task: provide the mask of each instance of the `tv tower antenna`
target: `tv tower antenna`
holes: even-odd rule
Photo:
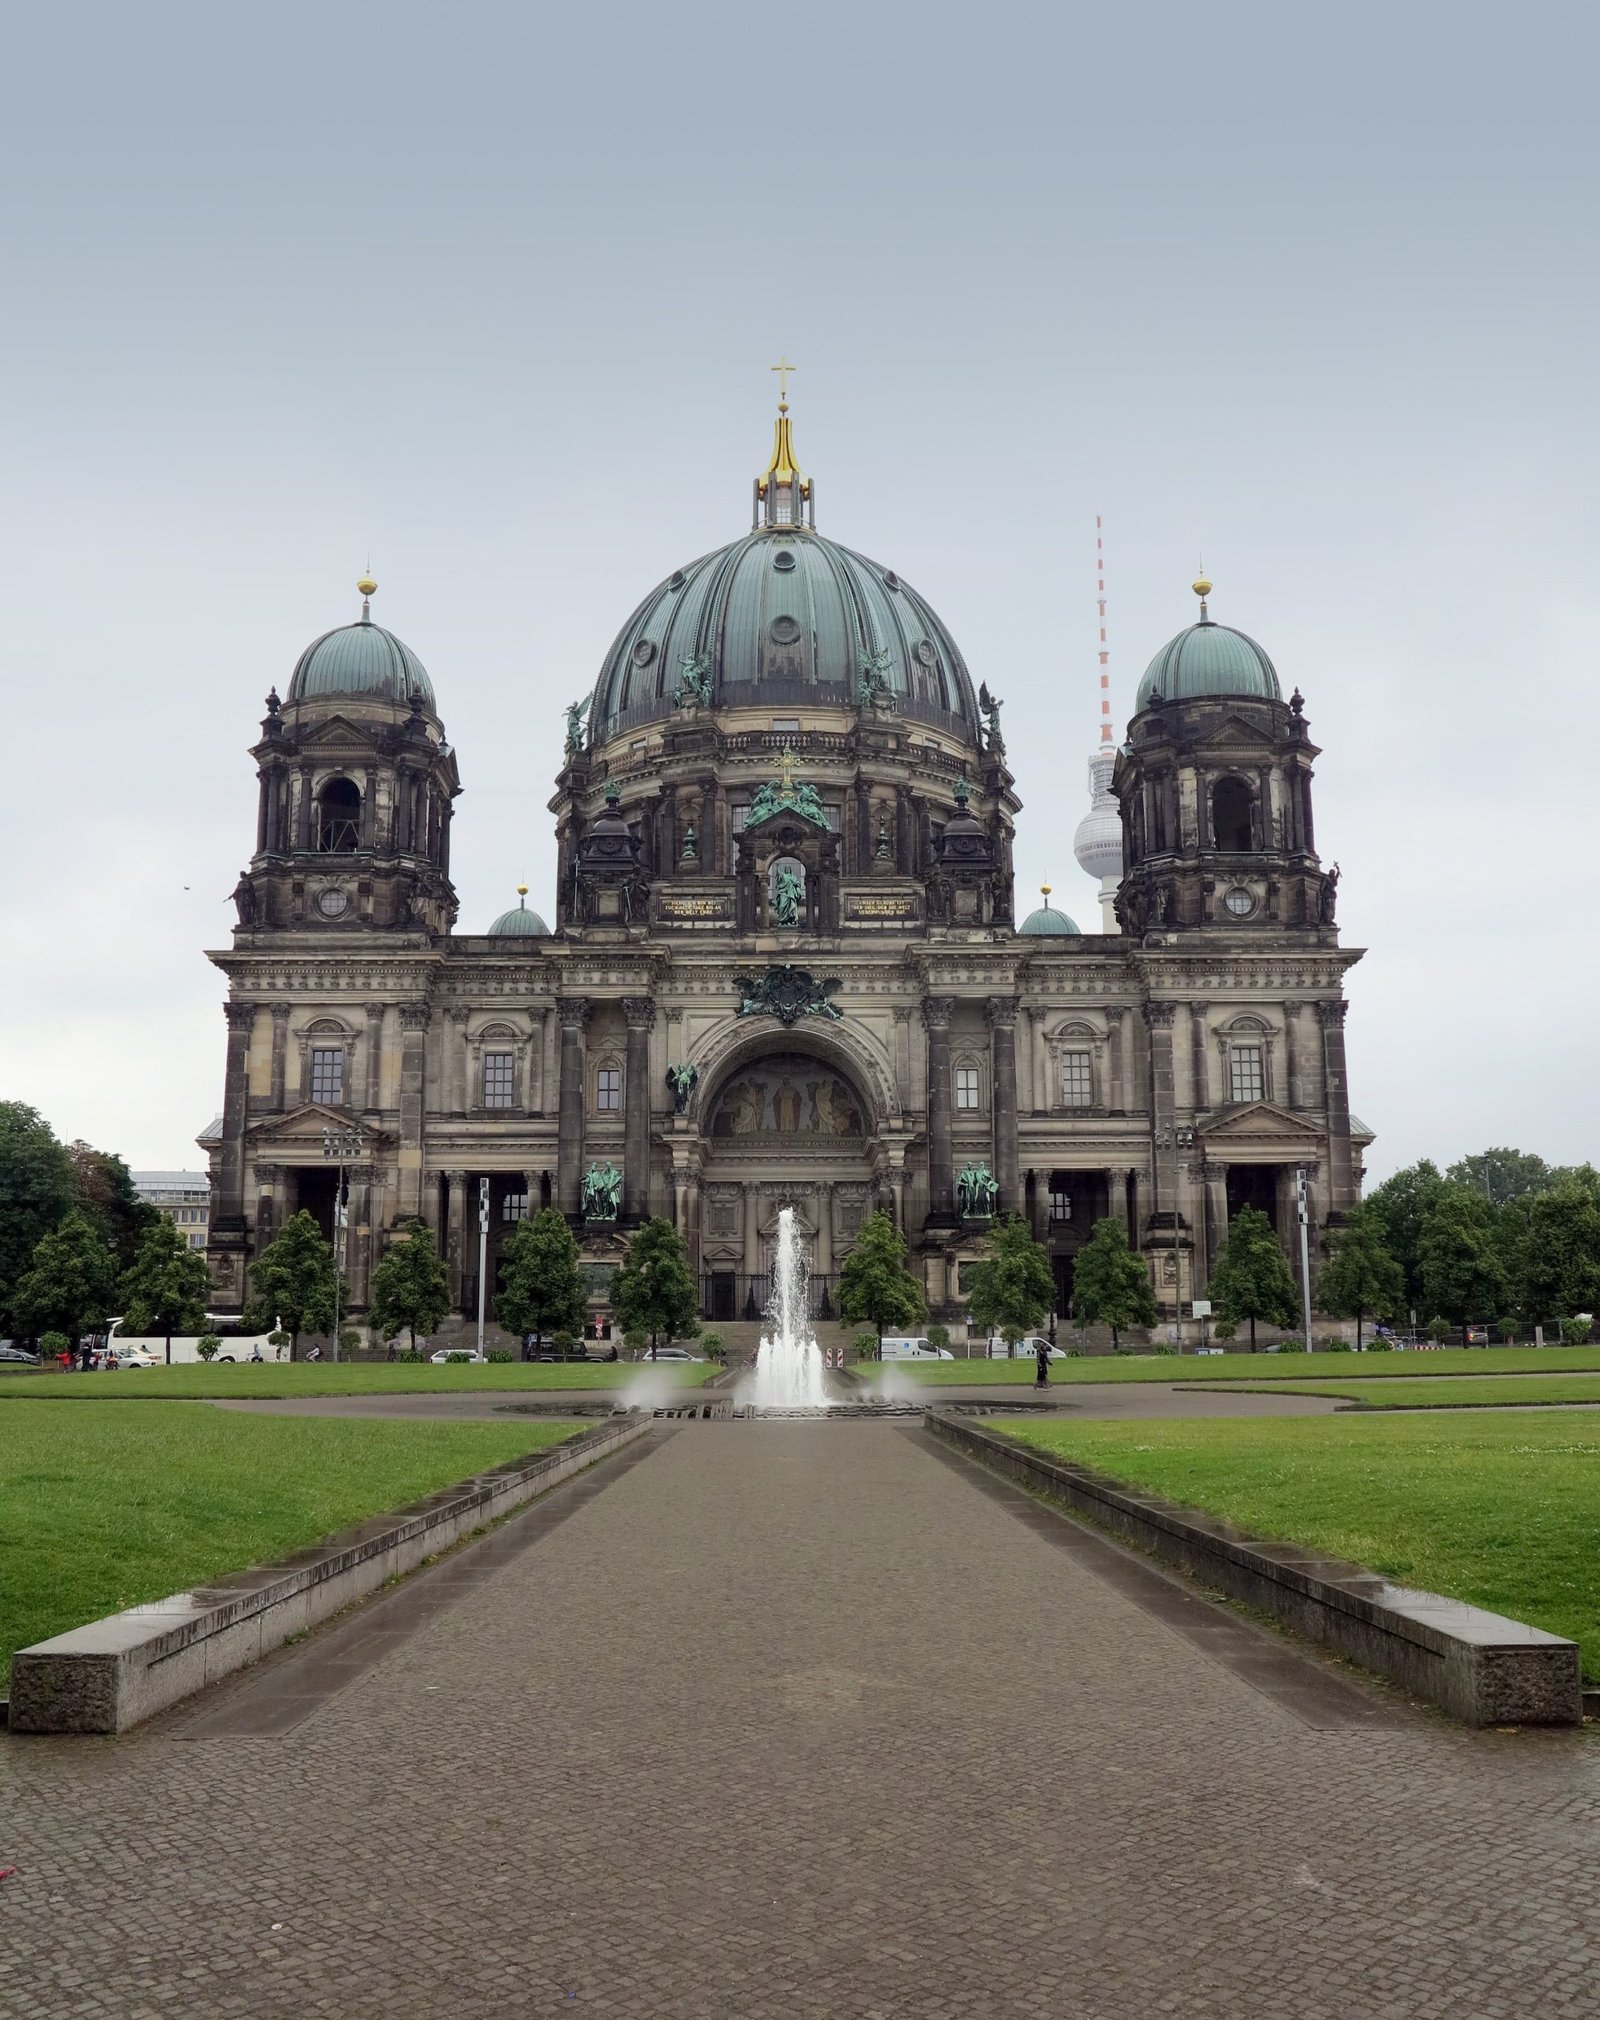
[[[1095,515],[1095,546],[1100,704],[1099,743],[1089,762],[1090,810],[1079,825],[1074,838],[1074,854],[1082,870],[1098,881],[1103,933],[1119,932],[1114,907],[1123,867],[1123,845],[1120,807],[1111,788],[1116,756],[1110,701],[1109,652],[1102,515]]]

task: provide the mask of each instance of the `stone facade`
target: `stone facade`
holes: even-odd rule
[[[223,1117],[204,1142],[212,1161],[211,1255],[223,1308],[241,1301],[249,1260],[300,1204],[330,1223],[334,1182],[324,1132],[359,1131],[349,1190],[347,1274],[357,1312],[384,1243],[414,1214],[438,1230],[461,1309],[476,1309],[479,1181],[490,1180],[489,1273],[518,1216],[554,1202],[579,1226],[598,1289],[630,1226],[648,1213],[670,1217],[687,1237],[711,1318],[753,1316],[763,1299],[778,1208],[795,1205],[824,1299],[866,1213],[885,1206],[910,1237],[936,1314],[960,1302],[962,1268],[983,1254],[987,1223],[959,1217],[956,1175],[980,1164],[1051,1250],[1066,1312],[1073,1256],[1099,1216],[1115,1214],[1148,1257],[1163,1306],[1194,1297],[1238,1204],[1264,1206],[1297,1265],[1294,1171],[1309,1171],[1314,1239],[1357,1198],[1365,1132],[1351,1119],[1345,1073],[1343,975],[1360,954],[1339,946],[1333,885],[1312,844],[1310,743],[1299,697],[1152,697],[1135,716],[1115,769],[1125,835],[1119,933],[1081,934],[1048,909],[1016,926],[1010,860],[1019,800],[992,698],[978,700],[948,634],[893,574],[797,525],[780,498],[788,457],[764,477],[751,535],[665,583],[618,638],[583,726],[575,708],[553,800],[559,871],[552,933],[524,909],[485,934],[457,932],[447,853],[457,765],[428,692],[299,692],[272,703],[258,746],[262,801],[233,947],[211,955],[230,981]],[[585,1174],[612,1165],[623,1175],[617,1220],[584,1219]]]

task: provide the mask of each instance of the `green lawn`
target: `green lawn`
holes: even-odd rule
[[[155,1398],[272,1398],[358,1394],[403,1394],[468,1391],[617,1390],[645,1375],[686,1386],[702,1383],[718,1371],[716,1363],[648,1363],[449,1364],[331,1363],[192,1365],[89,1374],[33,1374],[0,1376],[0,1402],[38,1397],[84,1400]]]
[[[497,1424],[272,1417],[212,1410],[195,1404],[101,1400],[0,1413],[0,1685],[8,1675],[14,1650],[126,1606],[161,1598],[206,1578],[269,1560],[512,1458],[559,1443],[586,1428],[515,1420]]]
[[[1227,1388],[1277,1393],[1288,1392],[1346,1399],[1364,1408],[1401,1409],[1479,1407],[1521,1405],[1600,1404],[1600,1376],[1554,1374],[1457,1379],[1444,1385],[1422,1380],[1277,1382],[1270,1384],[1227,1383]]]
[[[1202,1357],[1190,1354],[1071,1357],[1050,1362],[1051,1382],[1204,1381],[1247,1379],[1255,1382],[1304,1381],[1326,1368],[1333,1379],[1412,1379],[1511,1373],[1539,1376],[1555,1373],[1600,1373],[1600,1348],[1532,1348],[1451,1349],[1424,1353],[1251,1355],[1238,1353]],[[896,1372],[933,1385],[983,1386],[1035,1379],[1035,1362],[959,1358],[949,1362],[929,1361],[886,1364]],[[870,1380],[881,1371],[875,1363],[850,1363]]]
[[[1579,1641],[1586,1676],[1600,1679],[1600,1421],[1589,1412],[1552,1410],[1512,1416],[1483,1413],[1345,1415],[1290,1419],[1006,1423],[1005,1436],[1222,1516],[1261,1537],[1305,1543],[1415,1586],[1452,1595]]]

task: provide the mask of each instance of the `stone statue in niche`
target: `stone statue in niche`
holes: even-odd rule
[[[803,872],[798,864],[782,860],[774,868],[770,883],[770,893],[773,923],[781,927],[794,927],[800,924],[805,891]]]
[[[986,1163],[969,1163],[958,1173],[956,1181],[956,1201],[959,1214],[963,1219],[992,1217],[998,1197],[998,1186]]]
[[[689,1100],[698,1081],[699,1075],[698,1067],[693,1062],[677,1066],[667,1066],[665,1078],[673,1097],[675,1113],[681,1115],[686,1112]]]

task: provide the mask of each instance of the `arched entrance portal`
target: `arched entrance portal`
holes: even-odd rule
[[[792,1205],[811,1274],[812,1314],[826,1319],[837,1314],[837,1270],[870,1207],[875,1185],[869,1142],[872,1111],[853,1074],[822,1046],[785,1032],[733,1062],[702,1102],[702,1306],[710,1320],[754,1319],[764,1312],[770,1291],[774,1241],[779,1210]]]

